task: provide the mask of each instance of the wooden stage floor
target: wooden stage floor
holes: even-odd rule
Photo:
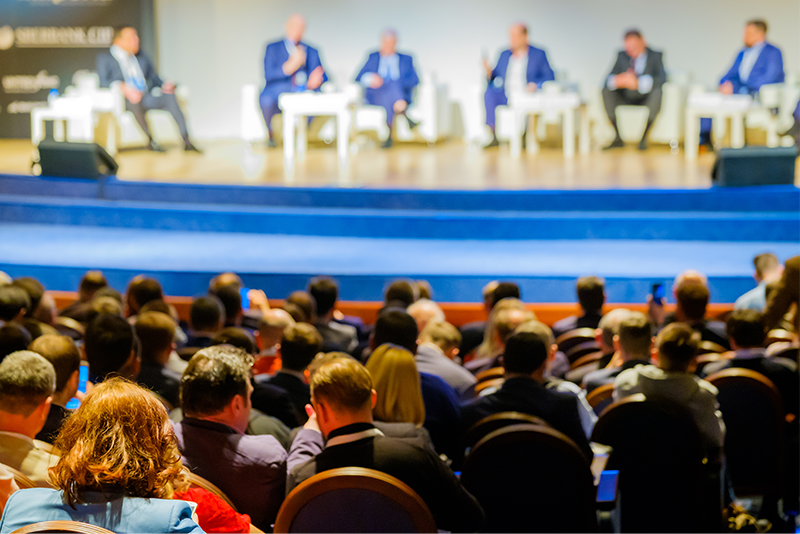
[[[597,151],[565,161],[560,148],[542,148],[538,154],[524,154],[520,159],[512,159],[507,146],[484,151],[479,147],[458,141],[440,143],[433,147],[416,144],[397,144],[392,149],[384,150],[372,144],[362,147],[350,157],[349,186],[376,188],[469,189],[688,189],[709,187],[714,154],[703,154],[693,163],[686,162],[682,151],[672,152],[666,146],[654,146],[646,152],[639,152],[634,145],[612,152]],[[304,161],[297,163],[292,180],[287,183],[281,148],[269,149],[261,143],[251,147],[240,140],[217,140],[197,143],[206,151],[202,156],[173,148],[163,155],[142,150],[125,150],[118,154],[119,178],[124,180],[214,184],[321,186],[336,185],[340,181],[335,145],[312,144]],[[26,140],[0,140],[0,173],[29,174],[33,146]]]

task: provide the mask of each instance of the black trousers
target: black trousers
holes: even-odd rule
[[[144,92],[141,102],[134,104],[126,100],[126,109],[133,113],[138,123],[148,138],[152,138],[145,116],[148,110],[155,109],[168,111],[173,117],[176,122],[182,137],[185,141],[189,138],[185,119],[176,98],[175,94],[163,94],[155,96],[148,92]]]
[[[637,91],[626,89],[611,90],[606,87],[602,91],[605,108],[612,125],[617,128],[616,107],[622,105],[639,105],[647,107],[649,111],[648,125],[652,124],[660,111],[662,99],[662,93],[661,88],[654,87],[648,94],[642,94]]]

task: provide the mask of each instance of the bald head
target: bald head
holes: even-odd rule
[[[294,320],[289,313],[282,309],[270,309],[265,312],[259,322],[259,334],[263,342],[263,348],[266,349],[273,347],[279,343],[286,328],[295,324]]]
[[[287,21],[285,25],[285,32],[288,39],[296,43],[302,40],[306,25],[305,18],[298,14],[292,14]]]
[[[392,29],[387,29],[382,32],[381,37],[380,54],[385,56],[389,56],[393,55],[396,51],[397,37],[396,31]]]
[[[417,324],[418,330],[420,333],[424,329],[428,322],[435,319],[438,320],[444,320],[445,316],[443,311],[435,302],[428,299],[420,299],[407,308],[407,313],[413,317]]]
[[[699,285],[708,288],[708,283],[707,276],[700,272],[699,271],[690,269],[682,272],[675,278],[673,285],[673,294],[677,297],[677,292],[682,288],[689,285]]]

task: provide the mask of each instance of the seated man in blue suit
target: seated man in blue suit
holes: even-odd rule
[[[185,119],[174,93],[176,85],[171,82],[163,82],[156,72],[153,62],[139,49],[139,37],[136,29],[130,26],[115,27],[113,44],[109,52],[103,53],[97,57],[96,64],[100,87],[109,87],[113,84],[117,84],[125,98],[126,109],[132,112],[141,128],[149,139],[149,148],[159,153],[165,150],[153,139],[145,117],[146,112],[151,109],[161,109],[171,113],[177,124],[185,145],[185,151],[200,152],[190,141]]]
[[[606,111],[615,131],[615,139],[605,150],[624,147],[617,125],[616,107],[622,105],[640,105],[648,108],[649,114],[646,126],[638,148],[644,151],[647,147],[647,136],[661,108],[662,96],[662,87],[666,80],[666,74],[663,63],[663,53],[650,49],[640,30],[632,29],[625,33],[624,50],[620,51],[614,66],[606,81],[603,91],[603,99]]]
[[[486,122],[492,132],[492,140],[485,148],[495,147],[499,145],[495,130],[495,111],[498,106],[508,104],[508,94],[515,92],[534,92],[545,82],[554,80],[554,73],[549,64],[546,53],[542,50],[532,46],[528,43],[528,29],[524,24],[518,23],[511,26],[509,32],[511,48],[502,52],[496,66],[493,70],[485,57],[483,63],[489,84],[485,94]]]
[[[723,94],[744,94],[755,96],[763,85],[767,84],[782,83],[784,78],[783,60],[781,50],[771,44],[766,42],[767,24],[764,20],[751,20],[746,23],[743,38],[745,47],[738,54],[731,68],[720,80],[719,92]],[[711,119],[702,119],[701,124],[701,145],[710,146]]]
[[[290,17],[285,25],[286,38],[268,44],[265,56],[265,71],[266,85],[260,96],[260,104],[269,134],[268,147],[277,146],[274,140],[271,123],[273,116],[281,112],[278,106],[278,98],[281,93],[308,90],[319,91],[321,86],[328,78],[321,64],[319,52],[301,41],[307,24],[302,16],[295,14]]]
[[[391,133],[395,115],[404,115],[412,130],[417,124],[407,116],[406,111],[411,102],[413,89],[418,85],[419,81],[411,55],[401,54],[396,51],[397,36],[395,30],[385,30],[381,36],[381,46],[379,51],[372,52],[356,78],[356,81],[366,88],[365,95],[367,103],[385,108],[389,135],[383,145],[384,149],[392,146],[392,137]]]

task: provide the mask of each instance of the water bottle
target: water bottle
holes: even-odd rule
[[[304,92],[307,88],[307,83],[308,75],[303,71],[298,71],[295,75],[295,85],[296,83],[295,92]]]
[[[49,91],[49,92],[47,100],[49,106],[52,106],[54,101],[58,99],[59,98],[59,94],[58,89],[54,88]]]

